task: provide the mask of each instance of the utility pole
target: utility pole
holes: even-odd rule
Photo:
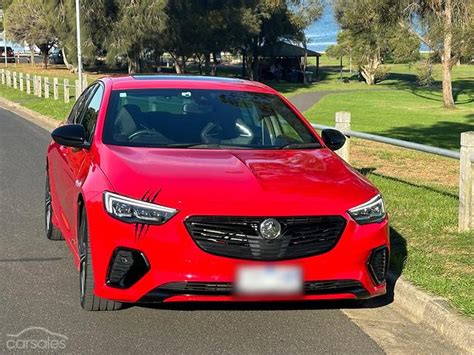
[[[77,44],[77,50],[78,68],[79,84],[82,92],[83,88],[84,89],[83,85],[82,64],[81,42],[80,23],[80,5],[79,0],[75,0],[76,12],[76,22]]]
[[[6,34],[5,22],[4,19],[4,14],[3,10],[0,10],[0,20],[2,21],[3,27],[3,32],[4,50],[4,59],[5,67],[8,67],[7,54]]]

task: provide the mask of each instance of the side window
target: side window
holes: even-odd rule
[[[86,102],[89,97],[92,87],[89,87],[82,93],[74,105],[68,117],[67,122],[69,124],[75,124],[77,123]]]
[[[103,85],[99,85],[93,88],[97,88],[97,89],[90,100],[87,106],[82,114],[82,118],[80,123],[84,126],[89,141],[90,141],[96,125],[100,107],[103,96],[104,90]]]

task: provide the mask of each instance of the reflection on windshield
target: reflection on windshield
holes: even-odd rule
[[[236,91],[173,89],[148,89],[138,90],[112,91],[103,137],[104,143],[125,146],[212,149],[302,149],[319,148],[320,144],[317,140],[295,113],[275,95]]]

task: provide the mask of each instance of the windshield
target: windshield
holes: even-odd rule
[[[202,148],[277,149],[292,148],[317,148],[321,145],[311,132],[289,107],[276,95],[237,91],[178,89],[142,89],[138,90],[112,90],[103,136],[104,143],[113,145],[145,147]]]

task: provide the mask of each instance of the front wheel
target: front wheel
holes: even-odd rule
[[[82,309],[89,311],[104,311],[117,310],[122,307],[122,303],[120,302],[109,300],[95,296],[93,291],[94,289],[94,279],[90,246],[89,241],[88,227],[86,214],[83,208],[81,215],[79,233],[79,238],[80,242],[79,246],[80,256],[80,301]]]
[[[52,221],[53,219],[53,210],[51,200],[51,195],[48,172],[47,172],[45,191],[45,227],[46,237],[50,240],[64,240],[62,235],[58,228],[55,227]]]

